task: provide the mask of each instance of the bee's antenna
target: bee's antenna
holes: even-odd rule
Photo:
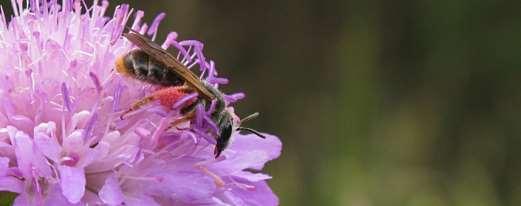
[[[235,130],[242,131],[247,131],[252,133],[256,135],[261,138],[265,139],[266,137],[259,132],[253,129],[245,127],[239,127]]]
[[[250,120],[255,118],[259,116],[259,112],[255,112],[255,113],[249,115],[244,118],[243,117],[240,121],[241,125],[242,123]]]

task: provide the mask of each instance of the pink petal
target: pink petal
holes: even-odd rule
[[[0,176],[5,176],[9,167],[9,158],[4,157],[0,157]]]
[[[21,193],[23,190],[23,185],[24,185],[22,181],[14,177],[0,177],[0,191],[8,191],[17,193]]]
[[[27,206],[32,205],[27,193],[21,193],[21,194],[17,196],[13,204],[13,206]]]
[[[73,115],[71,121],[71,129],[75,130],[75,129],[84,127],[86,123],[91,116],[91,115],[90,111],[83,110]]]
[[[23,115],[14,115],[10,117],[9,116],[10,123],[15,126],[15,127],[24,129],[24,130],[32,128],[34,126],[34,122],[28,117]]]
[[[222,175],[232,175],[245,169],[250,169],[261,170],[266,162],[278,157],[281,151],[281,142],[277,137],[265,134],[266,139],[260,138],[252,134],[246,135],[236,134],[231,138],[234,138],[229,148],[224,153],[227,158],[222,161],[216,162],[208,166],[213,171],[218,171]]]
[[[90,205],[90,204],[95,205],[100,205],[102,203],[97,194],[92,192],[93,191],[86,190],[86,191],[83,198],[82,197],[82,202],[85,202]],[[93,183],[90,181],[89,179],[89,183]],[[85,206],[87,206],[86,204]]]
[[[50,185],[50,186],[47,190],[47,194],[45,200],[44,199],[45,203],[44,202],[43,206],[62,206],[85,205],[81,203],[73,204],[71,204],[63,195],[59,185],[55,184],[54,185]]]
[[[99,192],[99,196],[102,201],[107,204],[112,205],[117,205],[121,204],[124,200],[124,195],[117,180],[114,176],[111,176],[106,179],[105,184],[101,189]]]
[[[271,179],[271,176],[265,174],[259,173],[254,173],[246,171],[241,171],[233,174],[234,177],[243,178],[241,179],[247,180],[251,182],[255,182]]]
[[[72,151],[77,153],[81,151],[83,149],[84,145],[83,137],[82,135],[82,131],[80,130],[76,130],[73,132],[67,137],[63,139],[63,146],[64,150],[68,151]]]
[[[154,188],[155,194],[161,194],[164,196],[169,196],[179,201],[184,202],[190,202],[208,198],[210,198],[215,190],[216,186],[214,179],[207,175],[202,173],[196,173],[188,171],[177,171],[177,172],[162,176],[165,179]]]
[[[217,162],[208,167],[213,170],[218,171],[223,175],[228,175],[236,173],[249,168],[258,169],[260,170],[266,161],[267,162],[269,160],[269,156],[263,151],[254,150],[247,152],[237,153],[233,156],[227,157],[227,159],[223,161]]]
[[[150,206],[161,206],[161,205],[157,203],[154,199],[148,196],[142,195],[135,197],[128,197],[125,202],[125,205],[128,206],[145,206],[143,205]]]
[[[53,121],[46,123],[41,123],[37,126],[34,129],[34,133],[42,133],[48,135],[46,136],[50,136],[54,135],[56,129],[56,125]]]
[[[62,150],[61,146],[56,139],[50,137],[43,133],[36,133],[34,139],[36,145],[41,152],[47,157],[56,162],[59,162],[60,154],[61,150]]]
[[[28,177],[32,177],[34,173],[33,169],[36,169],[38,174],[43,177],[49,176],[53,175],[47,161],[38,149],[35,148],[31,139],[28,135],[18,130],[14,129],[11,137],[11,141],[14,145],[18,168],[20,169],[24,176]]]
[[[63,195],[65,196],[70,203],[78,203],[83,196],[85,192],[85,188],[86,180],[83,168],[72,167],[66,166],[59,166],[60,177],[61,181],[61,187]]]
[[[53,122],[49,122],[47,123],[42,123],[38,125],[38,126],[34,128],[34,140],[35,144],[42,153],[49,158],[58,163],[61,150],[61,146],[58,142],[56,138],[54,137],[56,128],[56,124]]]
[[[80,161],[78,164],[79,167],[85,167],[89,165],[94,161],[99,158],[101,154],[98,153],[98,150],[93,149],[89,148],[86,148],[84,153],[80,160]]]
[[[120,140],[120,137],[121,135],[119,131],[114,131],[110,132],[103,137],[102,141],[104,141],[110,144],[116,143],[116,142]]]
[[[117,166],[124,164],[130,163],[136,159],[136,157],[139,153],[140,149],[138,146],[134,145],[126,145],[118,148],[114,151],[111,151],[109,155],[101,161],[97,161],[92,163],[93,164],[88,165],[88,171],[93,173],[98,172],[109,170]]]
[[[33,150],[32,146],[33,144],[31,140],[27,135],[22,132],[18,131],[16,131],[13,136],[12,134],[11,137],[11,141],[15,149],[18,167],[24,175],[25,176],[32,176],[31,173],[31,162],[33,153],[32,150]]]
[[[230,149],[242,154],[254,152],[260,152],[265,154],[263,161],[257,162],[257,164],[251,166],[251,168],[260,170],[264,165],[264,163],[270,160],[277,158],[281,153],[282,144],[280,140],[275,136],[267,134],[263,134],[267,137],[264,139],[260,138],[253,134],[244,135],[236,133],[233,137],[234,139],[229,148]]]
[[[279,201],[277,197],[269,187],[266,182],[263,181],[253,184],[253,189],[233,188],[226,196],[230,199],[232,203],[241,203],[239,204],[233,204],[236,205],[262,206],[274,206],[279,205]]]

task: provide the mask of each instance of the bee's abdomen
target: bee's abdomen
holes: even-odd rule
[[[183,79],[172,70],[162,63],[152,58],[147,54],[143,51],[138,49],[130,52],[124,57],[124,63],[130,75],[135,77],[135,78],[148,83],[164,86],[176,86],[181,85],[184,83]]]

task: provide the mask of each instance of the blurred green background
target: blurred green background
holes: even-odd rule
[[[261,117],[247,125],[279,135],[285,145],[281,158],[269,164],[266,170],[274,176],[270,183],[284,205],[423,206],[460,205],[478,206],[493,205],[521,205],[521,99],[521,1],[482,0],[476,1],[448,0],[433,1],[381,0],[358,1],[350,0],[266,0],[262,1],[218,0],[160,0],[156,1],[131,1],[131,6],[143,9],[151,21],[157,12],[167,12],[167,18],[161,26],[161,41],[170,29],[179,32],[181,39],[198,39],[205,42],[206,55],[215,60],[222,75],[230,77],[232,84],[224,88],[225,91],[245,91],[248,96],[238,107],[238,113],[245,115],[255,111],[261,111]]]
[[[261,118],[248,122],[248,126],[279,135],[284,144],[282,157],[268,164],[267,171],[275,177],[269,183],[281,199],[281,205],[416,206],[467,205],[472,206],[521,205],[521,107],[521,1],[493,0],[466,1],[460,0],[429,1],[425,0],[370,0],[366,1],[344,0],[266,0],[262,1],[228,0],[168,0],[138,1],[130,1],[131,7],[145,10],[149,23],[158,12],[167,12],[167,17],[160,27],[161,34],[157,40],[163,40],[168,31],[175,30],[180,34],[180,39],[198,39],[205,43],[206,55],[215,60],[222,75],[230,78],[232,84],[224,88],[225,91],[245,91],[248,96],[238,106],[238,113],[245,115],[255,111],[261,112]],[[113,6],[128,1],[111,1]]]

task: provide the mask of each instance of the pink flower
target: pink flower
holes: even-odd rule
[[[144,12],[135,11],[125,4],[117,6],[113,17],[106,17],[108,1],[99,2],[95,0],[92,7],[86,9],[81,1],[64,0],[60,5],[56,1],[36,0],[28,1],[29,7],[25,7],[23,1],[11,0],[15,15],[8,23],[3,12],[0,18],[0,133],[0,190],[16,193],[15,205],[252,205],[278,205],[278,199],[265,182],[270,176],[260,173],[265,163],[280,156],[281,144],[277,137],[266,134],[266,140],[253,136],[233,133],[232,142],[219,158],[215,159],[213,153],[215,124],[209,117],[215,106],[209,108],[199,107],[195,119],[176,128],[168,129],[169,124],[180,116],[180,106],[183,101],[191,101],[198,96],[191,94],[174,103],[171,108],[165,108],[162,103],[156,102],[130,114],[122,120],[120,116],[132,103],[158,89],[145,83],[121,76],[113,70],[116,57],[130,51],[133,46],[121,36],[128,22],[133,29],[154,39],[160,22],[166,14],[159,14],[150,26],[141,22]],[[162,44],[163,48],[173,47],[179,60],[200,75],[204,81],[215,87],[228,83],[227,79],[218,76],[214,62],[204,56],[202,43],[194,40],[178,41],[176,33],[172,32]],[[229,105],[243,98],[244,93],[225,95],[225,102]],[[228,105],[229,112],[234,110]]]

